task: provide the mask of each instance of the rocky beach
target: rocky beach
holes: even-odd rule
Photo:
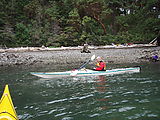
[[[97,56],[102,56],[104,60],[108,63],[120,64],[123,63],[132,63],[151,62],[152,55],[156,55],[160,56],[160,47],[154,46],[142,46],[140,47],[116,47],[118,48],[108,47],[109,48],[103,47],[96,48],[91,47],[88,49],[92,52],[90,53],[81,53],[81,48],[79,47],[71,47],[67,49],[65,48],[48,49],[42,48],[31,48],[8,50],[0,50],[0,66],[11,66],[15,65],[17,66],[24,65],[28,66],[41,65],[48,65],[53,64],[57,65],[68,64],[81,64],[88,60],[91,56],[95,54]]]

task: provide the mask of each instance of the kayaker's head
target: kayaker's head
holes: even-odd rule
[[[102,57],[98,56],[96,59],[97,62],[103,61]]]

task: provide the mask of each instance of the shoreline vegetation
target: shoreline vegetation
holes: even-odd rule
[[[160,27],[159,28],[160,20],[160,1],[158,0],[111,0],[71,0],[28,0],[29,1],[21,0],[9,1],[1,0],[0,3],[1,12],[0,17],[0,44],[8,47],[31,46],[39,46],[43,45],[48,46],[54,46],[58,47],[63,46],[75,46],[82,45],[87,42],[88,44],[97,45],[104,45],[113,43],[117,44],[122,43],[148,43],[152,40],[159,35]]]
[[[102,56],[104,60],[108,63],[113,63],[117,64],[122,63],[133,63],[150,62],[153,55],[157,55],[160,56],[160,47],[150,44],[134,44],[132,45],[126,45],[128,46],[122,45],[116,45],[96,46],[88,46],[88,49],[92,52],[90,53],[81,53],[83,46],[72,47],[68,47],[50,48],[42,46],[43,47],[26,47],[16,48],[0,49],[0,66],[25,65],[29,66],[40,65],[49,65],[53,64],[57,65],[66,64],[82,64],[94,54],[97,56]]]

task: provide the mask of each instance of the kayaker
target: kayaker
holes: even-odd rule
[[[106,64],[100,56],[99,55],[96,59],[97,64],[96,62],[96,68],[94,68],[94,70],[99,71],[105,71],[106,69]]]
[[[155,62],[160,61],[158,59],[158,55],[154,55],[153,57],[152,55],[152,61]]]

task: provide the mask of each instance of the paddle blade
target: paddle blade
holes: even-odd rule
[[[96,56],[94,55],[91,57],[91,61],[93,61],[94,60]]]
[[[74,70],[76,71],[72,71],[70,75],[72,76],[76,76],[78,71],[79,70]]]

